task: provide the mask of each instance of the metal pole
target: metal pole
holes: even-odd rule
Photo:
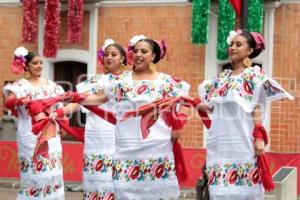
[[[240,0],[242,1],[241,8],[241,28],[243,29],[247,29],[248,27],[248,4],[249,6],[248,2],[249,4],[248,0]]]

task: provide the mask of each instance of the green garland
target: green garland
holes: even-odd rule
[[[210,0],[193,0],[192,12],[192,43],[195,44],[206,44],[208,40],[208,21],[209,17],[208,16],[210,8]]]
[[[262,32],[263,16],[263,0],[251,0],[250,2],[249,0],[248,17],[248,30],[254,32]]]
[[[218,22],[218,28],[217,47],[217,59],[222,60],[224,60],[228,58],[227,50],[228,46],[227,42],[226,40],[230,31],[234,29],[235,21],[235,12],[234,10],[228,1],[229,0],[219,0]]]

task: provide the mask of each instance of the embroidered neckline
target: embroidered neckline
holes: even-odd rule
[[[159,73],[155,79],[150,79],[136,80],[133,79],[133,74],[131,71],[130,75],[130,79],[131,77],[132,82],[138,82],[136,83],[141,82],[153,82],[161,80],[162,74],[164,73],[160,72],[157,73]]]

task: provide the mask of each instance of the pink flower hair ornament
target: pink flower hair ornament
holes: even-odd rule
[[[109,46],[115,43],[115,41],[111,39],[106,39],[104,42],[103,47],[102,45],[101,49],[98,50],[97,55],[97,65],[99,66],[101,74],[104,70],[104,61],[105,49]]]
[[[114,40],[110,39],[106,39],[103,46],[98,50],[97,55],[97,65],[99,66],[101,74],[103,71],[104,73],[104,57],[106,48],[111,45],[117,43]],[[127,49],[123,47],[125,51],[125,53],[127,64],[131,65],[132,63],[132,52],[131,52]]]
[[[22,47],[18,47],[15,51],[13,60],[11,64],[11,68],[14,73],[18,75],[21,74],[23,74],[25,71],[25,66],[26,60],[25,56],[29,55],[28,54],[28,50],[26,48]]]
[[[166,40],[160,40],[162,41],[156,40],[153,41],[155,42],[159,45],[160,49],[160,59],[163,59],[165,56],[167,52],[167,44]]]
[[[250,32],[251,35],[255,41],[256,44],[255,49],[265,49],[265,42],[264,38],[260,33],[256,32]]]
[[[260,33],[256,32],[250,32],[250,34],[253,38],[256,44],[255,49],[265,49],[265,42],[264,38]],[[244,32],[240,29],[236,30],[238,31],[230,31],[230,32],[227,38],[227,44],[230,45],[234,37]]]
[[[136,35],[131,38],[127,49],[128,61],[131,61],[128,63],[132,63],[132,60],[133,48],[140,40],[147,39],[147,37],[143,35]],[[160,59],[163,59],[165,57],[167,50],[167,44],[166,40],[152,40],[156,43],[157,43],[160,48]]]

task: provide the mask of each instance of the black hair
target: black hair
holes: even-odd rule
[[[124,58],[125,59],[121,62],[125,65],[127,65],[126,53],[125,49],[121,45],[117,43],[114,43],[108,46],[112,46],[118,49],[120,53]]]
[[[262,48],[258,49],[256,49],[256,45],[257,45],[253,37],[250,33],[250,32],[244,29],[243,28],[242,33],[238,34],[244,37],[244,39],[245,37],[250,48],[253,48],[253,52],[249,55],[249,59],[250,57],[251,59],[256,57],[261,53],[263,49]]]
[[[27,67],[29,63],[34,57],[39,56],[37,53],[33,52],[27,52],[29,53],[25,56],[26,62],[25,60],[25,64]]]
[[[142,39],[139,41],[138,42],[142,41],[147,42],[150,46],[152,50],[152,51],[155,55],[155,57],[153,61],[154,64],[158,63],[160,61],[160,57],[161,51],[159,46],[154,40],[150,39],[146,38],[148,39]]]

